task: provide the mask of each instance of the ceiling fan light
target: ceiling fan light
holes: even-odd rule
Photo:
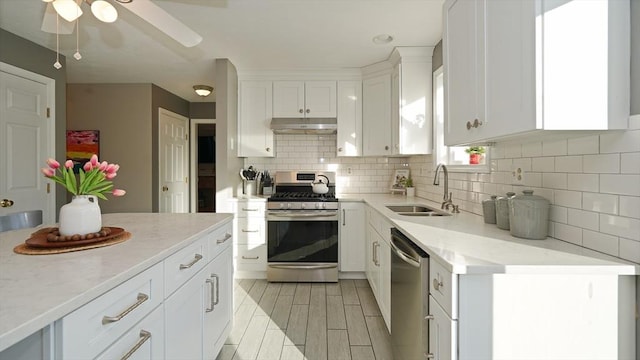
[[[82,15],[83,13],[78,4],[73,0],[53,0],[53,6],[57,13],[68,22],[72,22]]]
[[[117,19],[118,15],[117,10],[109,2],[102,0],[95,0],[91,5],[91,10],[94,16],[101,21],[107,23],[112,23]]]
[[[205,85],[197,85],[193,86],[193,88],[195,91],[197,95],[204,97],[210,95],[213,90],[213,87]]]

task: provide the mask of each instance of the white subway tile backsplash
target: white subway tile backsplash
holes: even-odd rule
[[[554,205],[550,205],[550,212],[549,216],[550,220],[554,222],[567,224],[568,220],[568,208]]]
[[[597,192],[599,189],[599,174],[567,174],[568,182],[568,189],[571,190],[584,191]]]
[[[633,262],[640,263],[640,242],[629,239],[623,238],[619,238],[619,257]]]
[[[640,196],[640,175],[618,175],[600,174],[600,192],[605,193],[625,195]]]
[[[567,183],[568,179],[566,173],[543,173],[542,179],[542,183],[543,187],[547,188],[556,189],[567,189]]]
[[[563,156],[559,157],[555,157],[555,172],[578,173],[584,172],[583,171],[582,156]]]
[[[617,215],[618,213],[618,196],[614,195],[586,192],[582,193],[582,208],[586,210]]]
[[[619,215],[629,217],[640,219],[640,197],[624,196],[620,196],[619,199],[620,204],[620,208]]]
[[[522,157],[522,148],[521,144],[510,144],[505,146],[505,151],[504,153],[505,157],[510,158],[517,158]]]
[[[556,156],[567,155],[568,151],[567,140],[549,140],[547,141],[543,141],[542,146],[543,156]]]
[[[620,154],[601,154],[599,155],[585,155],[583,159],[584,161],[583,167],[585,173],[620,173]]]
[[[542,187],[542,173],[537,173],[529,172],[531,173],[526,173],[524,177],[524,185],[528,187]]]
[[[615,153],[636,152],[640,152],[640,130],[630,130],[628,131],[620,132],[616,131],[600,135],[600,153]]]
[[[640,220],[631,218],[611,215],[604,214],[600,214],[600,231],[609,234],[640,241]]]
[[[593,154],[597,154],[599,151],[599,136],[595,135],[596,136],[592,136],[570,139],[568,139],[568,155]]]
[[[621,160],[621,167],[620,172],[624,174],[640,174],[640,153],[624,153],[620,154]]]
[[[588,229],[596,231],[599,229],[599,214],[595,212],[583,211],[583,210],[568,208],[568,219],[567,223],[570,225],[576,226],[584,229]]]
[[[583,230],[583,246],[601,252],[614,256],[618,256],[619,252],[619,248],[618,237],[605,234],[593,231]]]
[[[542,142],[534,142],[530,143],[526,143],[522,145],[522,156],[525,157],[538,157],[542,156]]]
[[[555,170],[555,158],[553,157],[541,157],[539,158],[533,158],[532,161],[532,171],[543,172],[554,172]]]
[[[554,230],[553,237],[569,242],[579,245],[582,245],[582,229],[578,227],[573,226],[559,223],[554,223]]]
[[[578,209],[582,208],[582,192],[572,191],[555,190],[553,194],[554,199],[549,199],[554,205],[569,207]]]

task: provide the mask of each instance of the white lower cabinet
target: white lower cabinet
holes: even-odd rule
[[[391,328],[391,256],[391,251],[389,243],[390,231],[391,225],[379,214],[369,206],[367,209],[367,223],[366,230],[367,234],[366,249],[366,275],[375,298],[389,332]]]
[[[365,217],[364,204],[359,202],[342,202],[340,205],[340,215],[339,240],[340,250],[339,259],[341,272],[364,272],[366,268],[366,264],[365,253],[362,251],[365,246]]]
[[[429,296],[429,309],[431,316],[429,319],[429,353],[432,359],[439,360],[453,360],[457,359],[457,322],[451,319],[441,306],[436,302],[432,296]]]
[[[98,360],[123,359],[140,360],[152,360],[165,358],[164,351],[165,340],[164,331],[164,306],[160,305],[152,313],[137,324],[119,339],[104,352],[95,359]]]
[[[209,284],[209,292],[208,297],[205,293],[205,305],[203,337],[203,345],[204,359],[215,359],[222,347],[231,329],[233,314],[233,282],[232,248],[228,247],[221,255],[214,260],[205,271],[205,275],[209,275],[205,279],[205,283]]]

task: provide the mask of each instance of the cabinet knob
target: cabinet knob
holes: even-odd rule
[[[343,150],[342,146],[341,148],[340,146],[338,149],[338,152],[342,152]]]
[[[0,207],[10,207],[14,205],[14,201],[9,199],[2,199],[0,202]]]
[[[307,114],[310,113],[310,109],[306,109],[306,112]]]
[[[385,148],[385,150],[389,150],[389,146],[385,146],[384,150]]]
[[[441,287],[443,287],[443,283],[437,279],[434,278],[433,281],[433,286],[435,290],[440,290]]]
[[[299,113],[303,114],[302,113],[304,112],[303,109],[299,109]]]
[[[476,128],[477,128],[483,124],[482,121],[477,120],[479,119],[474,119],[473,127]]]
[[[267,152],[270,152],[270,148],[268,146],[266,149]]]
[[[467,130],[470,130],[472,126],[472,123],[469,121],[467,121],[466,126]]]

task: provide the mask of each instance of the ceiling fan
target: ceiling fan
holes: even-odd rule
[[[107,0],[42,0],[47,3],[41,30],[49,33],[66,34],[71,34],[75,26],[75,20],[83,14],[81,6],[84,3],[91,6],[91,10],[95,17],[104,22],[114,22],[117,18],[117,10]],[[202,37],[191,29],[168,13],[150,0],[114,0],[121,6],[138,16],[186,47],[192,47],[202,42]]]

